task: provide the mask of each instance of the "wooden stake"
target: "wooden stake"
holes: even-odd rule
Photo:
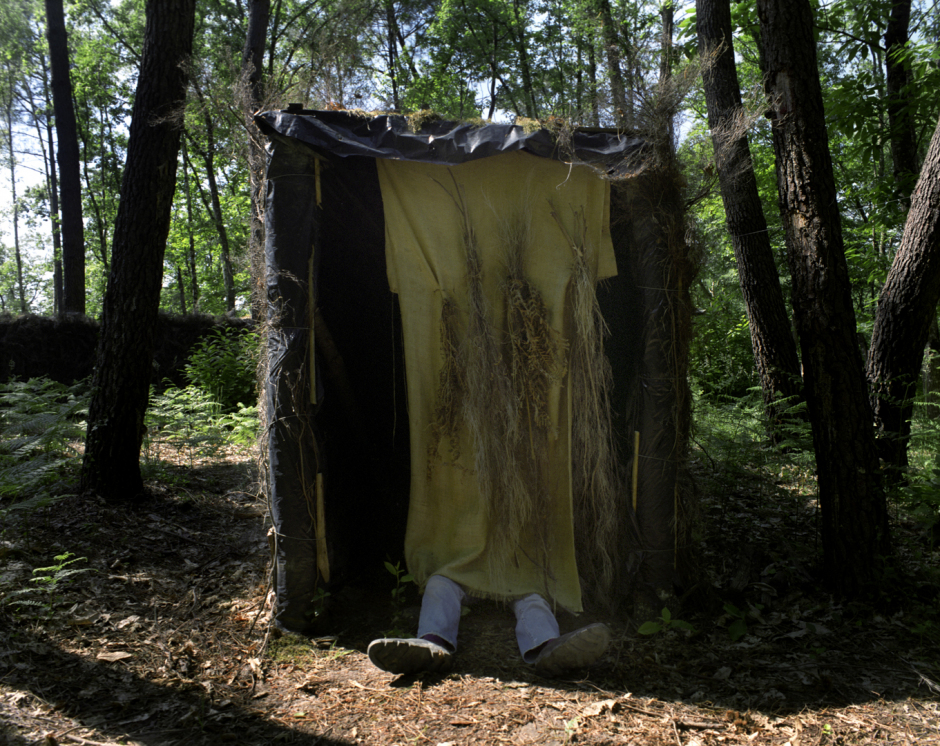
[[[327,584],[330,579],[330,571],[326,532],[325,506],[324,483],[322,472],[316,474],[316,525],[315,529],[316,537],[317,566],[319,574]]]
[[[639,460],[640,432],[635,430],[634,439],[634,453],[632,473],[632,488],[633,508],[634,512],[636,514],[638,497],[638,466]]]

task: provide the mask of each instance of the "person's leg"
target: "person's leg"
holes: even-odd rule
[[[533,593],[516,601],[513,606],[517,621],[516,628],[516,639],[524,660],[528,663],[533,663],[544,644],[551,640],[559,637],[560,633],[557,621],[548,604],[542,596]]]
[[[597,661],[606,651],[610,638],[610,630],[605,624],[592,624],[560,636],[557,621],[547,602],[539,594],[531,594],[515,602],[514,609],[517,619],[516,633],[520,651],[525,661],[534,665],[538,673],[548,676],[554,676],[570,670],[588,667]]]
[[[418,638],[427,639],[442,644],[452,652],[456,650],[458,629],[461,616],[461,605],[466,595],[460,585],[444,576],[434,575],[429,579],[423,596],[417,634]]]
[[[375,640],[369,645],[368,654],[374,665],[387,672],[399,674],[409,674],[429,670],[444,670],[450,666],[452,654],[456,649],[457,635],[464,592],[458,584],[442,576],[434,575],[427,583],[422,601],[417,638],[384,638]]]

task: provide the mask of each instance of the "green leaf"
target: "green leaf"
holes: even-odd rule
[[[663,627],[660,623],[649,621],[639,627],[638,633],[644,635],[652,635],[661,631]]]
[[[747,633],[747,624],[743,618],[737,618],[727,628],[732,641],[736,641],[742,637]]]

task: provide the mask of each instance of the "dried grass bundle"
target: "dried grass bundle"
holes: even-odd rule
[[[454,193],[438,182],[453,199],[461,217],[468,289],[467,331],[459,349],[458,359],[465,381],[462,415],[473,441],[477,477],[482,498],[487,509],[488,537],[488,571],[497,584],[512,562],[521,536],[532,518],[531,499],[524,475],[518,466],[514,451],[520,436],[517,402],[508,368],[501,351],[501,346],[491,322],[483,287],[483,268],[473,224],[460,186],[451,173],[454,184]]]
[[[549,586],[550,559],[553,553],[553,535],[551,531],[551,496],[548,477],[550,470],[549,456],[551,452],[549,440],[558,437],[550,407],[553,389],[561,382],[565,372],[566,341],[550,324],[548,309],[540,292],[525,276],[525,257],[531,248],[529,216],[532,212],[527,210],[512,217],[502,225],[501,240],[505,247],[507,277],[502,286],[506,307],[509,365],[517,407],[519,440],[515,445],[515,469],[523,477],[525,492],[520,492],[516,499],[526,499],[526,503],[517,507],[515,512],[526,522],[518,528],[527,530],[538,556],[529,558],[545,572],[546,591]]]
[[[431,437],[428,449],[428,475],[429,479],[433,462],[442,458],[440,451],[440,443],[446,440],[450,449],[449,458],[455,463],[460,457],[459,435],[462,422],[462,405],[466,388],[466,377],[460,361],[460,345],[456,323],[457,307],[451,298],[445,297],[442,303],[440,323],[440,335],[443,364],[440,372],[436,406],[432,414]]]
[[[574,330],[569,359],[569,378],[572,400],[572,469],[575,521],[575,535],[579,569],[590,592],[602,602],[610,598],[619,565],[619,527],[621,513],[622,475],[618,460],[611,418],[610,392],[613,377],[610,364],[604,352],[603,336],[608,333],[595,292],[597,277],[590,261],[592,248],[587,245],[587,223],[583,211],[574,214],[577,236],[572,238],[552,204],[552,214],[572,250],[574,264],[569,288]]]
[[[510,367],[513,385],[521,414],[525,414],[525,429],[529,434],[530,448],[533,458],[536,454],[534,441],[538,433],[556,435],[549,408],[551,389],[560,382],[564,375],[566,342],[549,323],[548,310],[540,293],[525,276],[525,255],[530,243],[528,215],[518,215],[504,224],[501,238],[507,249],[506,256],[508,276],[502,287],[506,303]]]

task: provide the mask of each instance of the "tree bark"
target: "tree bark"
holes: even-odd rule
[[[68,45],[62,0],[46,0],[47,36],[49,45],[53,100],[57,135],[62,217],[63,312],[85,313],[85,263],[78,140],[69,69]]]
[[[104,300],[102,322],[93,383],[81,480],[83,491],[97,493],[110,500],[141,495],[143,490],[139,461],[152,368],[153,336],[159,303],[165,247],[169,230],[180,140],[180,118],[186,90],[185,64],[192,50],[196,0],[148,0],[143,54],[129,134],[128,149],[113,240],[112,267]]]
[[[7,146],[9,157],[8,161],[11,183],[12,219],[14,242],[14,254],[15,258],[19,309],[21,314],[26,314],[28,310],[25,295],[23,276],[22,257],[18,229],[19,207],[16,185],[16,161],[13,136],[14,132],[14,95],[13,86],[15,82],[11,79],[10,96],[4,107],[4,112],[8,139]]]
[[[896,190],[906,210],[909,206],[911,189],[917,170],[917,144],[913,118],[910,111],[910,93],[906,89],[910,81],[908,65],[903,58],[909,38],[909,27],[911,11],[911,0],[899,0],[893,4],[889,17],[885,35],[886,87],[891,151]]]
[[[526,116],[530,118],[536,118],[538,113],[532,79],[527,47],[526,33],[527,29],[527,21],[524,11],[520,9],[521,0],[512,0],[514,23],[510,24],[509,32],[516,45],[519,58],[522,79],[524,100],[526,108]]]
[[[236,298],[233,266],[227,229],[222,211],[214,163],[214,157],[216,150],[215,127],[210,110],[199,85],[194,83],[195,92],[200,104],[205,128],[206,144],[204,149],[192,139],[193,148],[201,157],[205,170],[209,191],[210,203],[208,207],[219,238],[226,312],[234,312]]]
[[[696,0],[699,52],[704,62],[703,81],[720,189],[746,310],[755,362],[760,378],[764,403],[772,426],[780,417],[778,398],[799,397],[801,389],[799,362],[770,241],[751,158],[732,40],[730,0]]]
[[[46,136],[48,143],[48,177],[53,246],[53,272],[54,312],[58,314],[63,312],[63,281],[61,231],[61,221],[59,205],[59,187],[55,164],[55,150],[51,119],[47,113],[46,122]],[[43,79],[45,88],[46,75],[45,65],[43,65]],[[51,105],[47,110],[51,110]]]
[[[867,374],[871,386],[875,421],[886,460],[898,466],[906,465],[913,397],[931,324],[934,320],[940,293],[940,123],[938,121],[912,200],[901,243],[879,298],[869,352]]]
[[[633,125],[632,117],[628,113],[628,105],[621,66],[620,41],[613,20],[611,6],[609,0],[598,0],[598,6],[602,28],[602,36],[606,54],[610,79],[614,121],[618,127]]]
[[[250,195],[251,193],[249,244],[248,248],[251,279],[251,316],[258,324],[263,320],[266,294],[264,288],[265,277],[263,195],[265,161],[261,135],[252,118],[260,107],[263,99],[262,88],[262,67],[265,41],[270,13],[270,0],[250,0],[248,30],[242,57],[243,72],[248,86],[248,97],[245,120],[249,137],[248,150]]]
[[[758,0],[765,88],[770,103],[780,211],[785,226],[788,261],[792,278],[794,315],[801,345],[805,387],[816,455],[825,580],[834,592],[853,597],[875,589],[879,579],[881,562],[889,555],[890,545],[885,495],[881,486],[872,421],[855,320],[820,85],[810,0]]]
[[[193,217],[192,196],[189,178],[189,161],[186,148],[186,138],[181,139],[181,151],[183,167],[184,185],[186,200],[188,243],[187,266],[190,273],[191,303],[193,313],[198,312],[199,294],[199,287],[197,279],[197,268],[195,242],[193,224]]]

